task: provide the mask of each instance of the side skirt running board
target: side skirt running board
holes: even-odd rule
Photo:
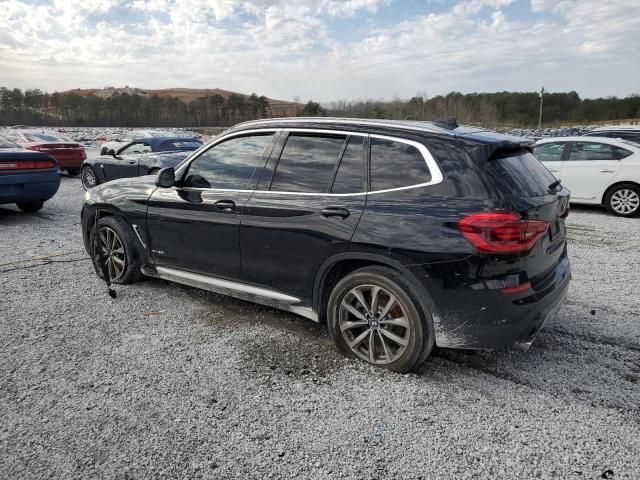
[[[180,270],[164,267],[149,268],[144,266],[141,271],[145,275],[178,283],[241,299],[291,312],[317,322],[319,321],[317,313],[312,310],[312,308],[300,305],[301,299],[275,291],[245,284]]]

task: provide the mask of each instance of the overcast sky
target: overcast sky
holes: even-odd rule
[[[464,92],[533,91],[544,85],[548,91],[577,91],[582,97],[623,96],[640,91],[640,0],[191,0],[0,0],[0,85],[24,88],[40,88],[46,91],[126,85],[147,88],[186,87],[220,88],[246,93],[254,92],[275,98],[325,101],[343,99],[409,97],[420,91],[431,96],[455,90]]]

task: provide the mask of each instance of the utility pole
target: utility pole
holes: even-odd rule
[[[540,101],[539,120],[538,128],[540,131],[541,127],[542,116],[543,106],[543,101],[544,87],[542,87],[540,93],[539,91]]]

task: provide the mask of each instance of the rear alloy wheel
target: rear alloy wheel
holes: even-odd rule
[[[622,184],[609,191],[605,199],[606,206],[609,212],[617,216],[628,217],[634,217],[640,213],[640,188],[632,184]]]
[[[98,183],[97,178],[93,170],[90,166],[86,166],[82,168],[81,175],[81,179],[82,185],[85,190],[89,190],[95,187]]]
[[[90,242],[94,267],[99,277],[103,279],[103,274],[100,256],[97,248],[100,248],[111,283],[122,284],[134,283],[141,278],[139,257],[135,245],[135,240],[131,229],[123,219],[113,216],[100,218],[97,227],[91,233]]]
[[[33,201],[21,202],[17,202],[16,204],[20,210],[27,213],[31,213],[39,211],[44,205],[44,201],[40,200],[31,200]]]
[[[394,271],[383,267],[368,267],[352,273],[339,282],[334,289],[329,300],[328,313],[329,331],[338,348],[349,357],[361,359],[371,364],[399,372],[406,372],[416,368],[424,361],[434,345],[434,336],[430,317],[424,313],[410,284],[401,276]]]

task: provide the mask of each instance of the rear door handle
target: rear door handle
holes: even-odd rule
[[[553,169],[549,169],[550,172],[557,173],[559,172],[559,170]]]
[[[224,212],[231,213],[235,212],[235,209],[236,205],[234,201],[230,200],[221,200],[216,202],[215,202],[214,206],[219,210]]]
[[[603,169],[599,171],[601,172],[599,173],[615,173],[615,170],[607,169]]]
[[[321,215],[328,218],[331,217],[339,217],[343,219],[347,218],[350,214],[350,211],[348,209],[341,207],[328,207],[321,210]]]

